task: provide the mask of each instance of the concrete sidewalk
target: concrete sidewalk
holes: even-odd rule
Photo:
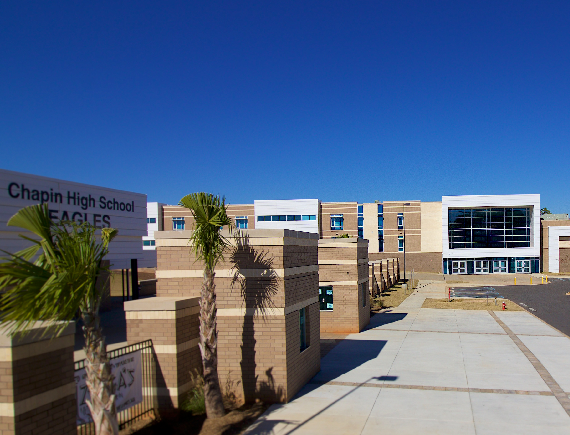
[[[446,290],[443,282],[422,282],[423,286],[394,311],[372,316],[369,329],[359,334],[349,335],[322,359],[321,370],[289,404],[271,406],[246,433],[251,434],[486,434],[570,434],[570,369],[570,339],[526,312],[500,312],[421,309],[425,297],[440,297]]]

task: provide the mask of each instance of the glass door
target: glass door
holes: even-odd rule
[[[493,263],[493,273],[507,273],[507,261],[505,260],[494,260]]]
[[[467,274],[466,260],[461,260],[463,261],[452,261],[452,274]]]
[[[516,260],[516,273],[530,273],[530,260]]]
[[[475,263],[475,273],[478,274],[488,274],[489,272],[489,261],[487,260],[476,260]]]

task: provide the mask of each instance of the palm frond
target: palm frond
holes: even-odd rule
[[[213,270],[218,261],[223,258],[223,254],[226,248],[230,245],[229,240],[220,233],[220,229],[224,226],[228,227],[231,232],[233,229],[233,224],[231,220],[227,215],[227,211],[225,203],[225,198],[202,192],[187,195],[180,200],[179,205],[186,207],[192,212],[195,222],[192,234],[190,238],[190,243],[197,259],[203,261],[208,269]]]
[[[27,238],[33,245],[11,256],[6,262],[0,264],[0,290],[4,292],[0,298],[0,320],[10,333],[26,330],[36,321],[45,321],[59,332],[66,326],[58,321],[68,321],[74,318],[78,309],[86,310],[98,305],[101,298],[100,289],[96,286],[96,282],[103,269],[101,263],[108,250],[108,244],[118,231],[111,229],[102,232],[102,242],[97,242],[95,228],[87,223],[80,224],[69,222],[55,224],[50,220],[47,206],[30,206],[21,210],[9,220],[10,225],[18,225],[33,232],[40,237],[39,241]],[[32,259],[41,247],[42,253],[33,262]]]

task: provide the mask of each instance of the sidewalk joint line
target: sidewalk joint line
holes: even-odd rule
[[[407,389],[418,390],[441,391],[462,392],[469,393],[492,394],[526,395],[555,396],[552,391],[511,390],[503,389],[489,389],[454,387],[443,387],[401,384],[395,384],[381,383],[372,383],[366,382],[362,383],[354,382],[332,381],[311,381],[307,384],[318,385],[345,386],[350,387],[358,386],[359,387],[384,389],[382,388],[395,389]],[[567,395],[570,393],[563,393]]]
[[[570,399],[560,386],[555,380],[545,367],[539,360],[526,346],[514,332],[493,312],[489,311],[490,315],[494,318],[496,322],[500,325],[529,361],[556,398],[565,411],[570,417]]]

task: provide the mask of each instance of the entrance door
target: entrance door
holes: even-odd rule
[[[493,272],[496,273],[507,273],[507,261],[505,260],[494,260],[493,263]]]
[[[530,273],[530,260],[516,260],[516,273]]]
[[[464,261],[452,261],[452,274],[467,274],[467,272],[466,261],[462,260]]]
[[[487,260],[476,260],[475,263],[475,273],[478,274],[488,274],[489,272],[489,261]]]

